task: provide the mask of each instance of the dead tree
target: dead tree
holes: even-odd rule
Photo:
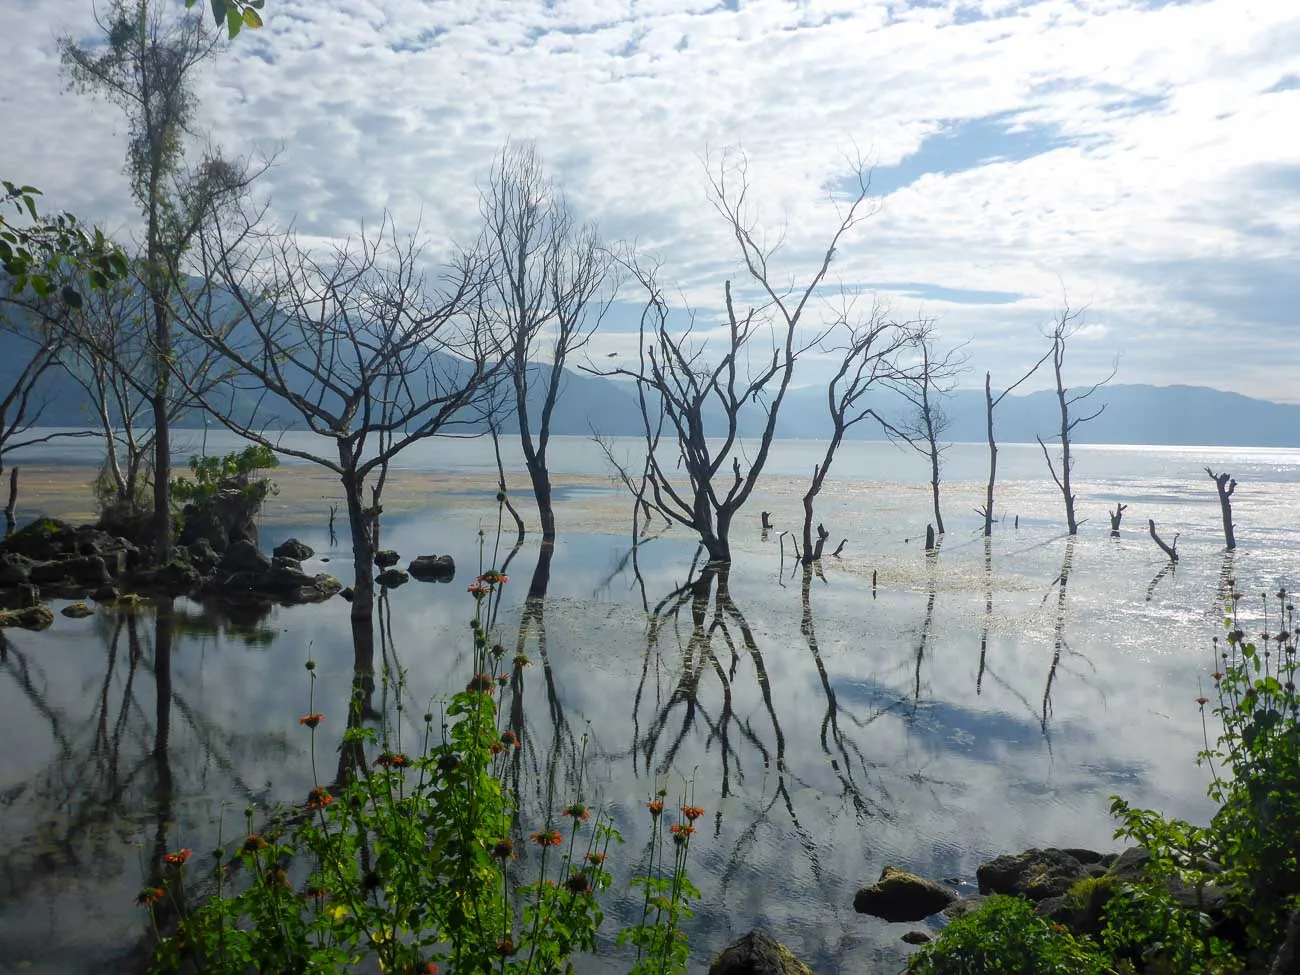
[[[284,455],[308,460],[337,474],[342,485],[354,555],[355,585],[352,620],[371,620],[374,598],[374,521],[379,517],[379,493],[366,497],[367,479],[374,475],[379,489],[386,466],[408,446],[435,435],[456,432],[470,417],[467,405],[502,366],[501,350],[479,309],[479,265],[474,254],[459,254],[445,270],[440,288],[425,279],[421,246],[412,238],[401,238],[387,224],[316,257],[289,235],[260,232],[257,214],[240,213],[206,227],[199,250],[211,287],[189,305],[184,327],[227,361],[235,374],[214,390],[191,389],[206,410],[235,433]],[[284,443],[267,428],[283,428],[291,418],[319,437],[325,448],[316,450]],[[216,301],[234,304],[235,318],[222,323]]]
[[[1179,558],[1176,548],[1178,537],[1176,532],[1172,544],[1166,544],[1160,537],[1157,532],[1155,523],[1153,519],[1149,519],[1148,524],[1149,534],[1153,540],[1169,559],[1171,563],[1176,564]]]
[[[548,179],[535,148],[509,144],[496,159],[479,205],[485,224],[481,249],[487,257],[485,305],[510,349],[506,360],[522,452],[538,507],[543,542],[553,542],[556,533],[547,455],[553,413],[564,383],[564,366],[570,355],[584,347],[614,298],[612,262],[593,224],[578,224],[563,194]],[[540,386],[540,404],[532,393]]]
[[[930,465],[933,510],[938,533],[942,535],[945,531],[940,505],[940,476],[942,453],[947,447],[939,440],[949,424],[949,418],[942,404],[942,398],[952,390],[956,376],[964,364],[964,358],[955,350],[942,355],[936,353],[931,323],[927,322],[920,327],[916,343],[920,358],[916,367],[900,373],[900,378],[889,384],[912,406],[912,413],[898,427],[903,439],[912,447],[927,457]]]
[[[1115,511],[1109,513],[1111,528],[1111,537],[1118,538],[1123,512],[1127,509],[1127,505],[1118,502]]]
[[[748,499],[766,463],[776,431],[778,415],[799,356],[825,338],[826,331],[813,325],[814,334],[805,339],[811,303],[819,292],[842,238],[869,214],[869,172],[861,166],[855,174],[853,195],[847,204],[837,206],[838,222],[811,276],[800,285],[786,286],[770,264],[780,245],[767,245],[749,217],[748,186],[744,156],[727,152],[716,171],[709,171],[712,204],[735,238],[757,304],[742,310],[729,279],[725,282],[721,348],[696,338],[693,319],[683,331],[656,274],[658,268],[629,256],[622,262],[646,296],[640,322],[639,364],[636,369],[592,370],[600,375],[626,377],[636,383],[648,459],[652,502],[665,516],[697,532],[712,562],[730,563],[729,533],[733,520]],[[754,418],[761,427],[755,444],[739,444],[741,417]],[[673,447],[662,443],[665,431]]]
[[[914,347],[923,344],[929,335],[930,323],[925,321],[898,323],[886,317],[882,305],[877,301],[865,317],[854,318],[851,301],[833,327],[832,336],[843,333],[842,344],[826,346],[826,351],[840,353],[839,366],[827,386],[827,406],[832,428],[822,461],[815,466],[809,487],[803,497],[802,563],[808,565],[820,560],[828,533],[819,524],[816,541],[813,537],[813,506],[847,430],[870,417],[889,433],[899,432],[865,402],[866,396],[878,382],[900,385],[923,382],[900,363],[901,357]]]
[[[994,397],[991,386],[991,373],[986,372],[985,389],[987,436],[989,451],[989,476],[987,484],[985,504],[975,512],[983,517],[985,538],[991,536],[994,519],[994,492],[997,468],[997,448],[994,433],[994,410],[1005,397],[1035,374],[1052,353],[1050,349],[1017,380]]]
[[[1236,544],[1231,505],[1231,497],[1238,483],[1227,473],[1216,474],[1208,466],[1204,468],[1208,475],[1216,484],[1221,510],[1226,549],[1230,551],[1235,550]]]
[[[1056,320],[1048,336],[1052,343],[1049,353],[1053,366],[1056,393],[1060,414],[1060,430],[1061,458],[1059,475],[1041,435],[1036,437],[1043,453],[1053,480],[1063,495],[1065,505],[1068,535],[1077,535],[1078,525],[1075,506],[1076,498],[1071,486],[1072,461],[1071,452],[1071,437],[1076,427],[1101,415],[1105,408],[1105,403],[1087,415],[1078,415],[1073,408],[1090,397],[1115,376],[1118,367],[1114,367],[1106,378],[1082,391],[1071,394],[1069,389],[1064,385],[1062,373],[1067,341],[1080,328],[1082,312],[1071,310],[1067,304]]]

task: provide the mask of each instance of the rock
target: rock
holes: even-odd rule
[[[380,585],[386,588],[396,588],[406,583],[410,577],[408,573],[396,568],[387,568],[376,577],[376,582]]]
[[[1060,849],[1035,849],[1018,854],[1000,856],[980,866],[977,871],[979,892],[983,894],[995,893],[1021,896],[1036,901],[1066,893],[1073,885],[1089,875],[1079,860]]]
[[[902,937],[901,940],[906,943],[914,945],[919,945],[928,943],[933,940],[932,936],[925,932],[917,930],[907,931]]]
[[[133,581],[137,587],[144,589],[160,590],[172,594],[186,594],[198,588],[202,581],[199,571],[190,563],[179,558],[174,558],[163,566],[143,569],[136,572],[133,577]]]
[[[0,609],[6,609],[10,610],[26,608],[40,604],[40,589],[29,583],[23,583],[15,586],[0,589]]]
[[[43,604],[17,609],[0,611],[0,628],[9,627],[15,627],[33,630],[45,630],[54,622],[53,612]]]
[[[859,889],[853,901],[854,910],[893,922],[920,920],[940,912],[958,899],[955,892],[941,884],[886,865],[877,884]]]
[[[31,580],[38,585],[61,582],[66,580],[85,586],[96,588],[110,581],[110,574],[103,558],[97,554],[72,557],[56,561],[45,562],[33,565],[30,570]]]
[[[989,895],[975,894],[959,898],[943,910],[943,915],[950,920],[956,918],[961,917],[979,910],[989,899]]]
[[[110,585],[100,587],[91,596],[96,602],[111,603],[119,601],[122,597],[121,591],[117,588]]]
[[[1082,848],[1062,848],[1061,852],[1063,852],[1073,857],[1085,866],[1093,864],[1101,864],[1105,857],[1102,853]]]
[[[273,549],[272,556],[291,558],[300,562],[313,556],[315,551],[303,542],[291,537]]]
[[[32,560],[18,553],[6,551],[0,554],[0,587],[16,586],[30,581],[30,570],[33,564]]]
[[[412,560],[409,564],[407,570],[412,578],[421,581],[431,581],[450,582],[455,576],[455,564],[451,555],[421,555]]]
[[[812,975],[811,970],[796,958],[787,948],[760,929],[755,929],[725,948],[713,961],[708,970],[708,975]]]
[[[83,602],[76,602],[65,607],[59,612],[66,617],[76,619],[82,618],[93,615],[95,611]]]
[[[396,551],[389,549],[377,551],[374,556],[374,564],[381,568],[387,568],[396,565],[400,559],[400,555]]]
[[[353,601],[355,597],[355,591],[353,586],[350,585],[344,588],[338,593],[342,598],[349,603]]]
[[[204,537],[217,552],[224,552],[237,541],[249,541],[256,547],[258,536],[256,521],[262,502],[256,493],[249,493],[246,489],[249,483],[248,475],[237,475],[220,479],[215,495],[187,505],[182,509],[180,543],[185,546]]]
[[[1207,884],[1198,892],[1196,887],[1175,876],[1159,878],[1159,882],[1167,889],[1178,904],[1186,909],[1204,912],[1217,922],[1226,914],[1228,894],[1224,888],[1213,883]],[[1111,865],[1106,876],[1122,883],[1141,883],[1155,879],[1148,870],[1150,854],[1142,847],[1131,847],[1122,852]],[[1218,865],[1206,863],[1209,872],[1219,873]]]
[[[263,573],[270,569],[272,564],[271,559],[261,552],[254,543],[245,538],[228,545],[218,566],[218,572],[227,576],[242,572]]]
[[[23,527],[6,538],[3,544],[4,551],[19,554],[38,561],[52,561],[76,553],[75,538],[76,532],[72,525],[58,519],[41,517]]]
[[[217,566],[221,559],[221,555],[215,551],[209,540],[205,538],[199,538],[187,546],[191,563],[202,572],[209,573]]]

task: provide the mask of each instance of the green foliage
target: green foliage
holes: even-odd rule
[[[1102,933],[1102,942],[1121,968],[1126,964],[1151,975],[1228,975],[1242,970],[1242,964],[1231,954],[1231,945],[1210,935],[1211,920],[1204,912],[1187,910],[1178,903],[1165,886],[1156,881],[1136,884],[1118,884],[1104,909],[1105,927]]]
[[[274,452],[268,447],[259,444],[249,446],[238,452],[231,452],[222,457],[194,455],[188,460],[193,480],[183,477],[173,478],[171,482],[171,498],[176,504],[195,503],[199,504],[214,499],[222,489],[238,489],[259,506],[276,488],[273,481],[252,477],[256,472],[277,467],[279,462]]]
[[[258,12],[264,8],[265,0],[209,0],[211,12],[217,26],[226,25],[230,39],[234,39],[244,26],[254,30],[263,26],[262,18]],[[185,0],[186,8],[192,8],[197,4],[198,0]]]
[[[1115,886],[1116,881],[1113,876],[1105,875],[1098,877],[1086,877],[1075,883],[1066,894],[1068,906],[1075,911],[1086,911],[1098,896],[1109,895],[1110,889]]]
[[[1017,897],[994,896],[978,910],[951,922],[940,939],[925,946],[910,959],[907,971],[913,975],[1107,975],[1111,970],[1108,959],[1098,947],[1086,939],[1073,937],[1064,927],[1038,916],[1029,902]]]
[[[160,932],[153,972],[259,973],[436,972],[560,973],[573,971],[572,955],[593,950],[603,916],[599,897],[612,883],[605,857],[621,839],[608,814],[585,803],[580,777],[575,800],[529,837],[537,878],[524,884],[515,860],[523,836],[503,782],[514,750],[521,746],[516,730],[504,728],[494,692],[509,679],[500,669],[506,650],[487,636],[506,576],[488,570],[470,588],[477,612],[471,623],[475,675],[447,702],[441,721],[426,713],[418,752],[404,752],[400,721],[393,730],[362,726],[364,693],[359,689],[346,720],[336,781],[315,786],[301,807],[280,810],[259,830],[249,809],[240,839],[216,852],[203,897],[193,896],[199,881],[186,875],[187,849],[172,853],[140,898]],[[690,916],[690,901],[698,895],[685,873],[694,821],[703,811],[687,804],[669,828],[660,798],[649,805],[655,824],[650,864],[638,882],[647,894],[642,920],[617,938],[638,948],[633,972],[685,972],[686,945],[676,922]],[[312,769],[316,770],[315,734],[327,716],[314,712],[315,666],[309,661],[308,713],[299,719],[312,735]],[[174,933],[161,931],[163,918],[180,915]],[[396,700],[407,697],[403,675],[396,677]]]
[[[42,300],[57,296],[72,308],[80,308],[83,302],[81,291],[72,284],[60,281],[84,279],[93,288],[99,289],[126,276],[129,267],[124,254],[98,229],[87,232],[70,213],[42,216],[37,204],[41,190],[0,179],[0,269],[12,279],[11,288],[15,294],[29,289]],[[16,224],[6,219],[4,211],[11,207],[24,219],[24,223]]]

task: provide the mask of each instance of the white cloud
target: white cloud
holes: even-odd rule
[[[700,306],[718,303],[722,275],[736,271],[734,246],[707,202],[700,158],[704,150],[743,144],[764,226],[786,234],[780,275],[807,273],[835,219],[825,206],[826,191],[856,147],[883,168],[915,166],[928,136],[954,132],[952,172],[932,171],[888,195],[880,212],[841,247],[832,277],[847,284],[909,282],[954,290],[920,301],[912,289],[894,298],[900,315],[922,305],[954,340],[971,335],[972,367],[1008,371],[1033,360],[1039,328],[1066,291],[1090,304],[1107,334],[1077,347],[1078,369],[1103,368],[1122,349],[1121,381],[1202,381],[1280,398],[1297,398],[1282,362],[1300,363],[1293,285],[1271,270],[1300,259],[1300,91],[1268,89],[1300,68],[1300,9],[1267,0],[1205,0],[1152,7],[1137,0],[933,3],[742,0],[735,10],[709,0],[368,0],[270,0],[264,31],[242,35],[203,77],[203,121],[228,151],[284,147],[264,185],[278,216],[320,236],[344,235],[390,208],[398,222],[443,237],[472,237],[477,210],[475,183],[507,137],[534,139],[580,209],[612,236],[637,240],[666,259],[664,271]],[[62,91],[54,36],[93,26],[87,0],[22,0],[0,9],[0,131],[5,134],[4,176],[40,184],[50,202],[116,229],[133,225],[121,164],[124,127],[112,106]],[[993,116],[1008,134],[975,147],[955,124]],[[971,303],[960,291],[1006,292],[1007,303]],[[595,355],[629,345],[621,335],[593,345]]]

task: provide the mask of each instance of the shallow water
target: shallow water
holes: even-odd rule
[[[736,536],[727,600],[713,588],[696,625],[690,601],[667,598],[690,576],[695,544],[677,527],[643,544],[632,572],[622,494],[580,486],[567,498],[544,605],[545,653],[535,617],[521,624],[524,596],[540,553],[531,539],[511,561],[497,635],[512,652],[521,640],[533,663],[504,692],[524,731],[517,781],[529,829],[546,821],[546,784],[554,770],[559,807],[577,786],[583,734],[588,736],[582,788],[613,814],[626,838],[616,871],[628,872],[643,852],[649,822],[641,804],[662,786],[675,796],[687,783],[707,813],[693,849],[692,876],[704,893],[691,934],[700,965],[729,939],[763,923],[820,972],[897,970],[907,949],[897,939],[909,928],[854,914],[852,892],[890,863],[936,878],[972,878],[978,862],[996,853],[1047,844],[1111,847],[1110,794],[1194,819],[1207,816],[1206,775],[1193,761],[1204,731],[1195,698],[1206,687],[1226,576],[1251,593],[1295,579],[1300,452],[1081,448],[1076,473],[1084,528],[1073,542],[1062,535],[1060,500],[1027,448],[1002,448],[999,505],[1008,515],[986,547],[972,509],[982,496],[980,448],[952,447],[944,498],[949,530],[936,557],[920,551],[930,499],[919,460],[882,445],[849,445],[817,510],[846,552],[811,580],[779,570],[780,526],[794,524],[813,446],[784,444]],[[219,625],[200,607],[180,601],[170,655],[156,653],[154,617],[63,619],[46,633],[8,632],[0,679],[0,971],[80,972],[113,961],[145,932],[134,898],[154,851],[190,845],[204,870],[224,803],[226,836],[240,829],[246,805],[301,800],[312,783],[306,733],[296,723],[309,704],[305,659],[318,661],[315,707],[326,713],[316,757],[330,766],[356,663],[343,601],[319,606],[275,610],[252,626]],[[468,595],[483,527],[490,547],[497,516],[489,495],[432,496],[427,513],[386,521],[384,538],[404,555],[451,551],[461,567],[454,585],[411,583],[388,594],[378,660],[407,671],[405,710],[398,715],[393,688],[377,688],[373,705],[410,736],[430,703],[466,680]],[[306,568],[348,577],[347,551],[329,544],[323,520],[273,508],[262,528],[267,543],[295,534],[318,550]],[[1227,560],[1208,465],[1230,469],[1242,482],[1235,499],[1240,551]],[[473,472],[491,449],[459,441],[440,461]],[[588,444],[563,442],[571,474],[603,473]],[[1175,572],[1143,531],[1151,516],[1167,539],[1181,531]],[[1109,539],[1104,508],[1120,499],[1131,505],[1121,539]],[[756,528],[759,509],[772,510],[778,527],[765,541]]]

